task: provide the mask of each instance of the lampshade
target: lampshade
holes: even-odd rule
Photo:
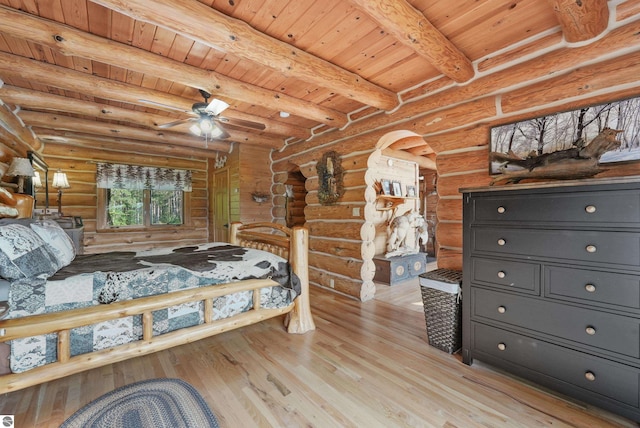
[[[23,193],[24,189],[24,177],[29,177],[34,175],[34,170],[29,159],[25,158],[13,158],[9,168],[6,173],[9,176],[18,176],[18,186],[17,193]]]
[[[206,117],[207,118],[202,118],[198,123],[199,127],[204,134],[208,133],[212,130],[214,126],[213,122],[210,118]]]
[[[40,176],[38,171],[35,171],[33,176],[32,179],[33,186],[36,188],[38,188],[42,187],[42,184]]]
[[[9,176],[16,176],[29,177],[34,175],[34,170],[29,159],[25,158],[13,158],[9,168],[6,174]]]
[[[70,188],[70,187],[66,174],[59,169],[54,173],[52,186],[55,188],[61,189],[66,188]]]
[[[189,128],[192,133],[197,136],[203,135],[202,134],[202,132],[200,128],[197,123],[195,124],[194,124]]]

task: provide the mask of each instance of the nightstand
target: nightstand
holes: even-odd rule
[[[77,223],[73,221],[73,218],[67,217],[62,218],[58,219],[53,219],[58,222],[63,229],[70,237],[76,249],[76,254],[83,254],[84,250],[84,246],[83,242],[84,236],[84,226],[77,226]]]

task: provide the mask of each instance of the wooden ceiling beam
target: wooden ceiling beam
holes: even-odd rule
[[[608,0],[575,1],[577,0],[547,0],[552,7],[561,26],[566,42],[579,42],[591,39],[602,33],[608,26],[609,15]]]
[[[140,73],[161,78],[204,90],[221,98],[225,97],[277,111],[284,111],[329,125],[340,127],[348,122],[347,114],[303,100],[233,79],[218,73],[183,63],[131,46],[84,32],[65,25],[0,5],[0,31],[41,44],[68,56],[77,56],[136,71]]]
[[[77,99],[65,97],[44,92],[21,88],[5,84],[0,90],[0,100],[17,105],[28,110],[45,110],[70,113],[86,116],[91,116],[103,120],[121,121],[159,130],[180,130],[188,133],[189,122],[168,129],[158,128],[158,126],[173,121],[174,118],[145,112]],[[306,129],[271,120],[263,122],[267,128],[262,132],[287,136],[294,136],[308,139],[310,132]],[[240,116],[240,117],[250,121],[249,117]]]
[[[22,151],[32,150],[36,151],[40,150],[42,143],[26,126],[6,104],[0,99],[0,127],[13,137],[7,141],[2,140],[2,143],[15,149]]]
[[[191,101],[178,96],[133,85],[102,78],[88,74],[6,53],[0,51],[0,73],[18,77],[51,86],[84,94],[148,107],[149,105],[140,101],[141,99],[182,109],[188,111],[191,107]],[[284,143],[284,139],[279,139],[264,135],[260,135],[248,132],[228,130],[232,140],[236,142],[265,145],[269,147],[280,148]],[[179,133],[184,138],[190,138]]]
[[[210,47],[264,66],[277,71],[288,77],[296,78],[331,90],[351,99],[386,110],[394,109],[399,103],[397,94],[378,86],[353,73],[286,43],[259,32],[244,22],[230,17],[197,0],[90,0],[93,2],[138,20],[148,22],[204,44]]]
[[[165,130],[159,131],[76,118],[69,116],[29,111],[20,111],[20,116],[23,121],[31,126],[36,127],[73,131],[99,135],[119,135],[125,138],[140,140],[155,143],[163,143],[187,146],[199,148],[208,147],[214,147],[220,150],[229,150],[231,142],[236,142],[278,149],[282,147],[284,143],[282,139],[236,131],[229,131],[233,135],[227,140],[211,140],[207,141],[202,137],[188,136],[184,134]]]
[[[189,137],[179,133],[167,132],[162,132],[146,129],[113,124],[48,113],[28,111],[21,111],[20,116],[23,121],[34,128],[49,129],[74,132],[102,136],[116,136],[127,139],[145,141],[147,145],[166,144],[201,149],[207,148],[217,150],[228,151],[231,147],[231,142],[220,140],[206,141],[197,137]]]
[[[232,149],[231,145],[228,150],[224,150],[213,147],[205,148],[198,148],[182,146],[171,144],[150,144],[146,142],[118,137],[104,136],[92,134],[84,134],[75,132],[36,127],[34,130],[43,140],[46,148],[50,148],[53,145],[59,145],[62,149],[66,149],[67,153],[74,150],[72,146],[77,146],[90,149],[94,151],[110,151],[121,152],[127,154],[135,153],[143,155],[157,155],[175,157],[182,157],[194,159],[215,158],[216,154],[220,151],[227,153]]]
[[[402,43],[414,50],[417,54],[426,59],[443,74],[460,83],[470,80],[475,74],[473,66],[470,60],[432,24],[428,21],[424,15],[405,0],[351,0],[375,20],[386,31],[392,35]]]

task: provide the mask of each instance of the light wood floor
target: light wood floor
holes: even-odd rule
[[[65,418],[90,401],[120,386],[141,380],[160,377],[179,377],[192,384],[204,397],[224,427],[465,427],[637,427],[635,423],[597,409],[553,395],[477,363],[470,367],[463,365],[457,355],[449,355],[428,345],[423,311],[417,280],[392,286],[380,285],[376,300],[364,303],[312,287],[312,305],[317,331],[303,335],[290,335],[283,331],[280,318],[180,347],[90,371],[0,397],[0,414],[15,414],[17,427],[57,427]]]

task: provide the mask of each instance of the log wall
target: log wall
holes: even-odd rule
[[[325,151],[335,150],[346,159],[357,159],[360,153],[371,153],[380,139],[391,131],[407,130],[422,136],[437,155],[437,208],[436,247],[438,267],[457,269],[462,268],[462,206],[460,188],[488,185],[491,179],[488,172],[489,131],[491,127],[555,112],[640,95],[640,39],[637,21],[625,23],[591,43],[570,46],[560,37],[548,37],[523,45],[478,62],[480,76],[464,86],[455,86],[443,79],[442,83],[432,82],[405,94],[403,106],[390,114],[378,114],[355,122],[341,131],[328,132],[311,140],[288,145],[283,151],[273,153],[275,174],[286,173],[292,163],[298,166],[307,179],[308,202],[312,207],[313,219],[307,218],[313,255],[310,259],[311,281],[316,285],[330,288],[364,300],[372,297],[366,284],[369,279],[369,267],[363,259],[341,258],[339,253],[348,249],[331,247],[327,242],[347,242],[351,248],[363,243],[362,252],[370,251],[362,237],[362,219],[352,217],[350,208],[365,198],[355,179],[351,181],[345,195],[335,206],[320,207],[314,194],[318,182],[312,169]],[[631,175],[640,173],[638,163],[612,168],[602,175]],[[343,163],[346,177],[361,178],[367,171],[360,166]],[[543,52],[532,60],[532,53]]]
[[[239,154],[238,165],[238,193],[239,213],[237,218],[232,216],[233,221],[239,221],[244,223],[265,222],[270,222],[272,218],[271,212],[272,202],[271,200],[261,203],[256,202],[252,197],[252,193],[270,194],[272,182],[272,174],[269,160],[271,149],[267,147],[261,147],[254,145],[247,145],[237,144]],[[284,195],[283,189],[279,195]]]
[[[91,141],[87,140],[89,147],[49,142],[45,145],[42,155],[49,166],[49,206],[54,209],[57,205],[57,191],[51,187],[53,172],[59,168],[66,173],[71,187],[63,191],[62,200],[62,208],[65,215],[82,216],[84,224],[84,253],[100,253],[110,251],[128,251],[143,250],[161,247],[197,244],[207,242],[208,193],[207,188],[207,160],[203,159],[149,155],[130,151],[122,152],[115,150],[98,150],[90,148]],[[183,226],[124,230],[97,231],[96,224],[97,211],[96,162],[109,162],[151,166],[190,169],[193,174],[193,190],[190,195],[191,224]],[[43,199],[42,193],[38,193],[38,201]]]

